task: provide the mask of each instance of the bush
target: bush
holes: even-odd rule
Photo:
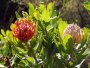
[[[50,3],[46,6],[43,4],[39,4],[39,7],[34,8],[34,6],[30,3],[28,3],[29,9],[28,8],[28,13],[26,12],[22,12],[23,18],[16,12],[16,16],[18,20],[18,23],[14,22],[16,23],[12,24],[11,29],[14,28],[14,30],[17,29],[13,34],[13,30],[8,30],[5,32],[2,28],[0,36],[0,67],[17,68],[61,68],[71,68],[80,67],[82,64],[84,60],[88,54],[89,53],[85,53],[88,47],[89,41],[88,43],[89,37],[89,29],[85,28],[81,29],[82,28],[78,28],[84,32],[83,37],[80,43],[76,43],[73,39],[72,35],[67,34],[67,35],[64,36],[63,33],[65,29],[69,24],[67,24],[67,22],[62,20],[62,19],[58,17],[56,10],[54,8],[54,3]],[[35,30],[34,32],[33,25],[28,25],[27,22],[30,24],[32,23],[36,25]],[[24,18],[27,20],[23,21],[23,19]],[[16,26],[14,25],[17,24]],[[74,23],[73,25],[75,25]],[[77,29],[76,27],[75,29]],[[78,33],[77,31],[76,33]]]

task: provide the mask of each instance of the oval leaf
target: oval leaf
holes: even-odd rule
[[[29,3],[28,4],[28,8],[29,6],[28,12],[29,10],[29,15],[33,15],[34,11],[34,7],[33,4]]]
[[[27,57],[26,59],[33,64],[34,64],[35,60],[34,62],[34,58],[30,57]]]
[[[42,20],[46,21],[44,22],[49,22],[50,21],[50,17],[48,11],[45,9],[42,13],[42,17],[41,15]]]
[[[90,11],[90,2],[85,2],[84,5],[85,8],[89,11]]]

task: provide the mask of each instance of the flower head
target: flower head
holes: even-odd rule
[[[72,38],[75,43],[80,43],[82,40],[84,36],[84,34],[81,28],[76,24],[69,24],[65,29],[63,33],[64,35],[64,36],[68,34],[71,35]]]
[[[17,20],[16,19],[15,24],[14,23],[11,27],[14,38],[15,37],[24,42],[26,42],[33,37],[35,33],[36,25],[31,21],[25,18],[21,18]],[[13,26],[13,27],[12,28],[12,26]]]

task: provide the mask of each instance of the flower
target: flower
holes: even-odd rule
[[[63,33],[64,36],[68,34],[71,35],[72,38],[75,43],[80,43],[84,37],[84,34],[81,28],[76,24],[69,24],[65,29]]]
[[[15,24],[12,24],[11,27],[12,32],[13,36],[24,42],[26,42],[34,36],[35,32],[36,26],[33,22],[28,19],[24,18],[21,18],[17,20],[16,19]]]

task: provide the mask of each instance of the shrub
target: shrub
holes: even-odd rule
[[[64,36],[63,33],[65,29],[69,24],[68,25],[66,21],[64,21],[60,18],[58,16],[56,11],[53,6],[55,4],[53,3],[49,3],[46,7],[44,4],[40,4],[39,7],[35,8],[34,7],[30,2],[28,5],[29,7],[28,12],[22,12],[23,16],[22,19],[18,13],[16,13],[17,21],[11,26],[12,32],[11,30],[7,30],[6,33],[2,28],[0,36],[0,56],[1,54],[0,61],[0,67],[4,67],[13,68],[17,67],[18,68],[60,68],[58,67],[65,68],[74,68],[80,66],[85,58],[86,58],[87,54],[85,52],[87,48],[89,36],[89,30],[86,28],[84,28],[82,29],[84,34],[82,41],[79,42],[81,43],[75,43],[73,40],[72,35],[68,35]],[[75,35],[80,32],[81,28],[80,29],[78,25],[73,24],[73,26],[78,26],[74,28],[76,29],[79,29],[79,31],[77,31]]]

